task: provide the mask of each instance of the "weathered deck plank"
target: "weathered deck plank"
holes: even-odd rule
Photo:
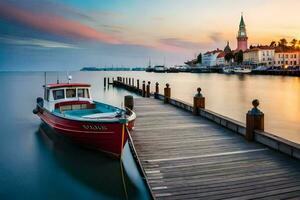
[[[272,150],[260,144],[253,142],[248,142],[240,136],[220,126],[200,117],[196,117],[189,113],[158,101],[150,98],[137,98],[135,101],[135,111],[137,115],[136,126],[131,136],[137,153],[140,160],[153,194],[156,199],[256,199],[254,198],[269,199],[300,198],[300,162],[287,156]]]

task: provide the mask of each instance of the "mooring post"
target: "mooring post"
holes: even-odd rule
[[[125,84],[125,78],[123,76],[122,83]]]
[[[106,77],[104,77],[104,87],[106,87]]]
[[[133,88],[135,84],[134,83],[134,78],[132,78],[132,86]]]
[[[132,110],[134,106],[134,102],[133,97],[132,95],[126,95],[124,98],[124,104],[125,108],[130,108],[128,109]]]
[[[108,87],[110,83],[110,78],[108,76],[107,78],[107,83]]]
[[[148,97],[149,99],[150,95],[150,86],[151,82],[149,80],[147,85],[146,92],[146,97]]]
[[[127,86],[128,84],[128,78],[126,76],[126,82],[125,82]]]
[[[139,79],[137,79],[137,88],[139,91]]]
[[[131,78],[129,78],[129,86],[131,86]]]
[[[194,97],[193,106],[193,114],[195,115],[199,115],[200,108],[201,109],[205,109],[205,97],[203,97],[203,95],[201,93],[201,88],[197,88],[197,93]]]
[[[260,111],[257,107],[259,106],[259,100],[256,99],[252,101],[253,108],[251,110],[250,109],[246,115],[246,133],[245,138],[249,141],[253,141],[254,139],[254,130],[259,130],[264,131],[264,113]]]
[[[164,103],[169,103],[170,102],[171,94],[171,88],[170,88],[168,83],[167,83],[165,88],[164,89]]]
[[[156,99],[160,98],[158,97],[159,93],[159,84],[160,83],[156,82],[155,87],[155,94],[154,95],[155,99]]]
[[[145,97],[146,96],[145,85],[145,81],[143,81],[142,88],[142,96]]]

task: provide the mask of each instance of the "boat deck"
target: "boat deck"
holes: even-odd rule
[[[241,136],[212,122],[179,109],[175,107],[150,98],[135,98],[135,110],[137,117],[135,129],[132,133],[132,142],[153,195],[155,199],[236,199],[240,200],[247,199],[300,199],[300,161],[292,158],[254,142],[248,142]]]

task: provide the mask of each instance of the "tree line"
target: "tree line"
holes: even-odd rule
[[[300,40],[295,39],[295,38],[288,42],[287,39],[283,38],[278,41],[272,41],[269,46],[275,48],[277,50],[285,51],[292,50],[300,50]],[[250,45],[250,49],[257,47],[257,46]],[[260,46],[259,44],[258,46]]]

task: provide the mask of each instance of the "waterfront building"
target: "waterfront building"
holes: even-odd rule
[[[211,51],[206,52],[203,56],[202,60],[202,64],[205,66],[209,67],[216,66],[217,64],[217,57],[222,51],[218,49],[217,50]]]
[[[299,66],[300,64],[300,51],[292,50],[288,51],[276,50],[275,53],[274,66],[286,67],[289,66]]]
[[[237,37],[237,51],[242,50],[242,51],[246,51],[248,48],[248,39],[246,30],[246,26],[243,18],[243,16],[242,14],[240,22],[239,29]]]
[[[224,66],[226,64],[225,57],[226,53],[224,52],[220,52],[217,57],[216,61],[216,65],[219,66]]]
[[[258,65],[262,65],[269,66],[273,65],[274,61],[275,54],[275,50],[273,47],[265,46],[259,46],[254,48],[246,50],[244,53],[244,63]]]

